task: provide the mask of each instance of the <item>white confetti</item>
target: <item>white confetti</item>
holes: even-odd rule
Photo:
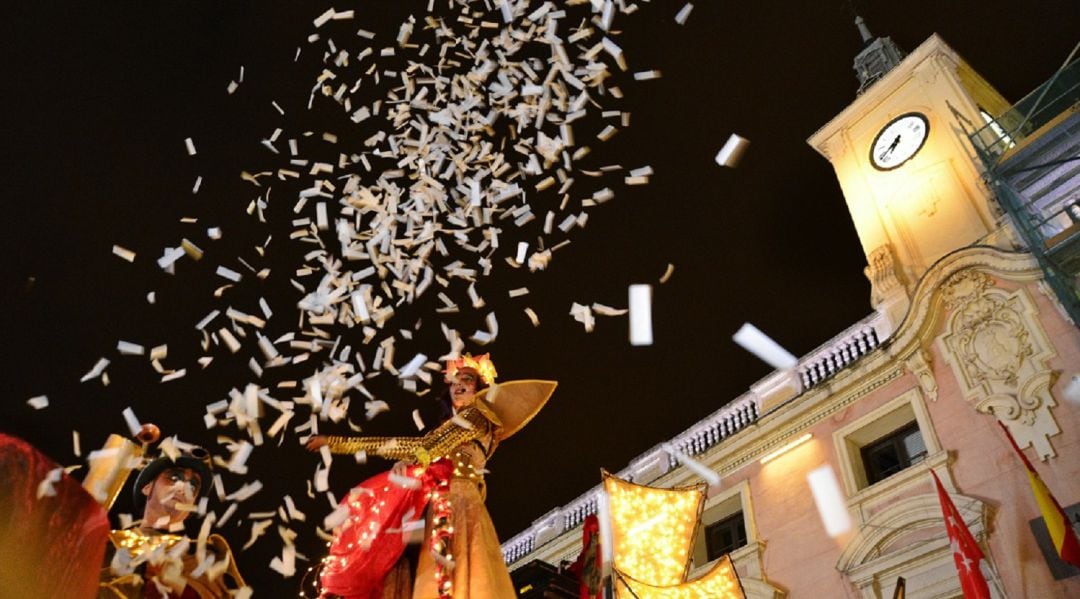
[[[122,355],[145,355],[145,348],[141,345],[126,341],[120,340],[117,344],[117,351]]]
[[[718,165],[732,168],[736,167],[741,160],[750,143],[748,140],[736,134],[732,134],[718,153],[715,158]]]
[[[242,278],[241,274],[226,267],[222,266],[217,266],[216,274],[228,280],[235,282],[239,282]]]
[[[1075,403],[1080,403],[1080,374],[1074,374],[1064,389],[1064,397],[1069,401]]]
[[[419,479],[409,476],[403,476],[391,472],[388,477],[391,483],[397,486],[408,489],[420,489],[421,483]]]
[[[192,138],[185,138],[185,144],[187,152],[190,156],[196,155],[196,149]]]
[[[610,505],[610,500],[605,488],[601,487],[597,495],[597,515],[601,540],[600,541],[601,551],[603,555],[603,563],[607,564],[611,564],[613,559],[613,534]]]
[[[401,379],[408,379],[416,377],[419,370],[427,362],[427,355],[418,352],[404,367],[400,369],[398,376]]]
[[[369,421],[379,414],[390,409],[389,405],[384,401],[378,400],[364,402],[366,412],[365,417]]]
[[[281,574],[285,578],[289,578],[295,575],[296,571],[296,550],[295,546],[289,544],[284,546],[281,557],[274,557],[270,564],[270,568]]]
[[[752,324],[745,322],[733,337],[734,341],[748,351],[774,368],[780,370],[786,370],[794,367],[798,362],[797,358]]]
[[[538,316],[532,308],[528,307],[524,309],[525,313],[534,327],[539,327],[540,323]]]
[[[31,407],[36,410],[40,410],[48,407],[49,403],[48,397],[44,395],[32,397],[25,402]]]
[[[629,285],[628,293],[630,340],[631,345],[638,346],[649,345],[653,344],[652,313],[651,303],[652,295],[652,286],[645,284]]]
[[[347,502],[339,505],[329,514],[323,519],[323,528],[327,530],[333,530],[345,522],[349,518],[350,512]]]
[[[136,256],[136,253],[121,246],[117,245],[112,245],[112,252],[113,254],[130,263],[133,262]]]
[[[831,466],[825,465],[807,473],[807,480],[820,516],[828,535],[835,538],[849,532],[852,527],[852,521],[843,495],[834,472]]]
[[[43,479],[39,483],[36,492],[36,498],[41,499],[44,497],[51,497],[57,495],[54,485],[60,481],[64,471],[60,466],[49,471]]]
[[[659,284],[665,284],[670,278],[674,272],[675,268],[673,264],[668,263],[665,271],[659,280]]]
[[[704,480],[712,487],[719,486],[721,479],[719,474],[693,458],[677,449],[671,443],[664,443],[660,447],[669,454],[674,457],[684,466],[699,476]]]
[[[679,10],[675,17],[675,21],[680,25],[684,25],[688,19],[693,8],[693,4],[688,2]]]
[[[122,411],[122,415],[132,437],[137,437],[141,430],[142,426],[131,408],[127,407]]]
[[[100,376],[111,362],[105,358],[100,358],[95,364],[93,368],[84,375],[80,380],[80,382],[84,382]]]

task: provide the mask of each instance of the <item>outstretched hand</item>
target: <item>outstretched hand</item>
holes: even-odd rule
[[[316,435],[311,437],[308,441],[305,446],[307,450],[313,452],[317,451],[322,447],[328,445],[328,438],[323,435]]]

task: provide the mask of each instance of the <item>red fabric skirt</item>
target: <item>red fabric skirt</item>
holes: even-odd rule
[[[334,595],[350,599],[377,599],[381,596],[384,579],[401,557],[405,547],[404,527],[423,525],[424,512],[435,486],[450,479],[453,469],[449,460],[441,459],[429,465],[426,469],[417,466],[408,468],[408,478],[418,481],[415,486],[404,486],[391,481],[389,471],[379,474],[355,486],[340,504],[348,509],[348,518],[334,530],[334,537],[321,574],[321,587],[324,595]]]

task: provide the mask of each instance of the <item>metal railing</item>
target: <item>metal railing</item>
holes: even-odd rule
[[[1058,70],[1051,78],[1001,114],[992,118],[988,123],[970,136],[973,145],[986,165],[995,165],[1006,152],[1055,118],[1075,105],[1080,94],[1080,60],[1073,60],[1070,56],[1071,61]]]
[[[1080,60],[1076,60],[1078,45],[1064,65],[1050,79],[1007,110],[970,135],[971,143],[986,167],[985,177],[1003,209],[1008,214],[1028,248],[1037,259],[1050,286],[1075,324],[1080,326],[1080,157],[1077,153],[1080,136]]]

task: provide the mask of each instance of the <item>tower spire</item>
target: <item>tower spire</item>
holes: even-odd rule
[[[853,66],[860,84],[857,94],[863,93],[867,88],[901,62],[905,55],[889,37],[873,37],[864,19],[856,14],[855,23],[863,42],[863,48],[855,57]]]
[[[864,45],[872,41],[873,37],[862,16],[856,15],[855,19],[855,23],[858,29],[864,43]]]

